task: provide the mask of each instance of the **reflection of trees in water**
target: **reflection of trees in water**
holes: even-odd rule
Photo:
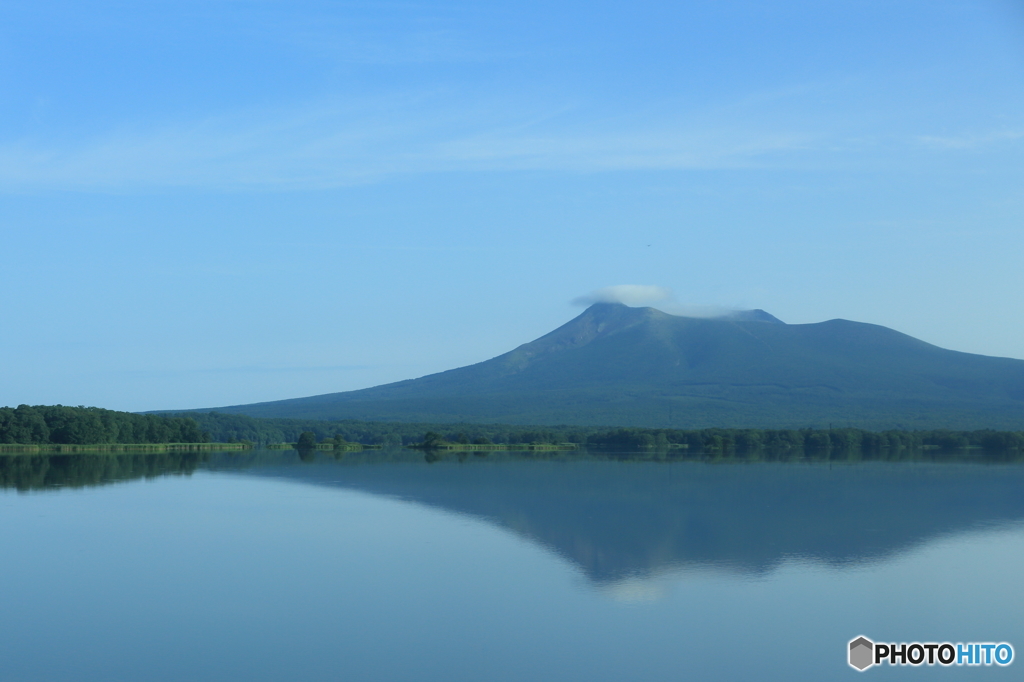
[[[208,459],[208,453],[175,453],[129,454],[14,455],[0,457],[0,488],[12,488],[23,491],[63,487],[78,487],[97,486],[113,482],[170,475],[189,475]]]
[[[906,448],[878,450],[849,449],[837,450],[810,450],[802,448],[784,451],[761,448],[742,450],[723,448],[717,450],[650,448],[629,450],[592,447],[570,451],[544,450],[532,451],[455,450],[427,449],[421,457],[427,463],[454,461],[464,462],[470,457],[498,460],[569,461],[629,461],[727,463],[863,463],[867,462],[908,463],[1003,463],[1024,462],[1024,451],[1015,449],[994,450],[968,449],[912,449]]]

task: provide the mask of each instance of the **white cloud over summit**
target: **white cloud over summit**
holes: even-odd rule
[[[653,307],[672,315],[687,317],[710,318],[725,316],[739,309],[733,307],[684,304],[677,301],[671,289],[654,285],[623,284],[602,288],[573,299],[572,305],[587,306],[597,303],[619,303],[632,307]]]
[[[578,297],[571,302],[575,305],[587,306],[597,303],[620,303],[630,306],[642,306],[672,299],[673,295],[670,289],[658,286],[649,285],[624,284],[607,287],[593,291],[583,296]]]

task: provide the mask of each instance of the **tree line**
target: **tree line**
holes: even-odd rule
[[[21,405],[16,408],[0,407],[0,444],[142,444],[210,442],[210,435],[199,426],[193,418],[181,416],[144,415],[92,407],[46,406]]]
[[[731,429],[715,428],[699,430],[621,428],[588,436],[586,443],[592,446],[639,447],[682,446],[707,451],[753,451],[762,449],[775,452],[798,451],[820,452],[857,450],[871,452],[886,450],[933,448],[943,450],[974,448],[989,450],[1024,450],[1024,432],[981,430],[970,431],[928,430],[911,431],[895,430],[876,432],[853,428],[823,429]]]
[[[521,426],[502,424],[443,424],[437,423],[371,422],[352,420],[329,421],[259,418],[235,414],[189,412],[178,415],[193,418],[214,442],[295,443],[303,432],[311,433],[321,443],[326,441],[360,443],[366,445],[402,445],[421,444],[426,441],[471,444],[547,444],[570,443],[593,447],[638,448],[663,448],[685,446],[692,451],[731,452],[766,450],[775,452],[804,451],[812,452],[854,450],[873,451],[930,448],[946,450],[973,448],[992,450],[1024,450],[1024,432],[984,430],[965,431],[945,430],[893,430],[876,432],[853,428],[819,429],[753,429],[719,428],[697,429],[615,428],[604,426]]]
[[[632,449],[685,447],[692,452],[732,453],[757,451],[784,452],[878,451],[928,448],[951,450],[968,448],[991,450],[1024,450],[1024,432],[985,430],[966,431],[934,430],[874,432],[855,428],[817,429],[747,429],[719,428],[697,429],[614,428],[603,426],[522,426],[499,424],[459,424],[271,419],[213,412],[137,414],[93,407],[43,406],[20,405],[16,408],[0,407],[0,444],[101,444],[207,442],[296,443],[305,431],[307,441],[380,445],[406,445],[432,443],[495,444],[545,444],[574,443],[582,446]]]

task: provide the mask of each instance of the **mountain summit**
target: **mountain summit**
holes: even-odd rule
[[[679,317],[651,308],[633,308],[617,303],[596,303],[572,320],[548,334],[491,360],[415,379],[355,391],[223,408],[218,411],[264,417],[454,422],[635,425],[686,428],[711,426],[764,427],[826,426],[831,423],[872,428],[1024,428],[1024,361],[949,351],[881,326],[836,319],[816,324],[788,325],[762,310],[736,312],[717,318]]]

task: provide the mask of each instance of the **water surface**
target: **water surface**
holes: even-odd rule
[[[739,463],[637,460],[604,454],[520,458],[504,453],[429,461],[410,451],[353,453],[342,458],[259,451],[241,454],[0,458],[0,585],[4,585],[0,640],[0,680],[510,680],[853,679],[859,674],[845,664],[846,641],[862,633],[878,641],[1008,641],[1021,651],[1024,596],[1019,576],[1024,560],[1024,465],[988,462]],[[871,677],[1017,678],[1019,661],[1008,668],[869,669]]]

